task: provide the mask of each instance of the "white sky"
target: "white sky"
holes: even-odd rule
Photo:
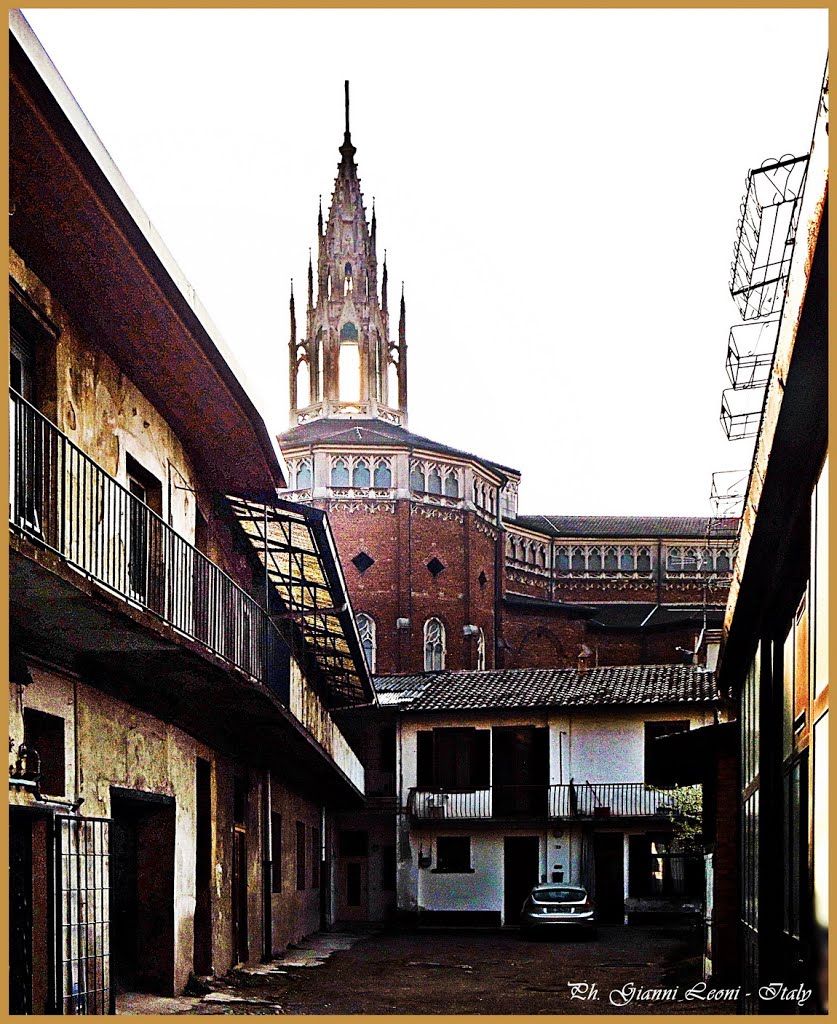
[[[287,428],[288,279],[294,277],[299,321],[305,304],[308,247],[315,246],[318,193],[327,209],[343,137],[343,78],[351,79],[351,128],[368,212],[377,196],[379,254],[388,249],[391,309],[406,281],[411,430],[522,470],[521,513],[707,514],[711,472],[748,466],[752,442],[727,442],[718,423],[728,331],[739,320],[727,285],[746,172],[767,158],[808,151],[827,49],[827,14],[820,10],[389,10],[26,10],[25,15],[237,357],[254,400],[273,434]]]

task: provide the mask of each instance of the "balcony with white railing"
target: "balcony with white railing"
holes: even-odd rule
[[[412,788],[407,796],[407,812],[414,822],[443,821],[447,823],[488,822],[513,819],[579,821],[599,821],[614,818],[655,817],[669,819],[676,809],[672,792],[658,789],[643,783],[587,783],[581,784],[527,785],[500,785],[477,790],[429,789]]]

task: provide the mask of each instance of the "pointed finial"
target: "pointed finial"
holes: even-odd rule
[[[350,132],[349,109],[349,80],[345,80],[344,84],[345,96],[345,134],[348,139]]]
[[[321,193],[319,197],[318,218],[318,232],[321,236],[323,232],[323,225],[322,202],[322,197]]]
[[[384,255],[381,296],[381,307],[383,312],[387,312],[387,297],[388,275],[386,259],[386,249]]]
[[[312,253],[310,246],[309,248],[308,284],[308,303],[309,309],[313,307],[313,276]]]
[[[293,280],[291,277],[290,286],[290,304],[289,302],[290,317],[291,342],[295,344],[296,338],[296,326],[295,305],[293,287]]]

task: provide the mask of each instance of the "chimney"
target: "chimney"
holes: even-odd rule
[[[583,644],[579,647],[577,659],[577,670],[580,675],[586,672],[589,666],[593,653],[591,649],[585,644]]]
[[[722,639],[722,629],[706,629],[704,636],[704,650],[698,653],[703,656],[703,659],[706,669],[714,672],[717,667]]]

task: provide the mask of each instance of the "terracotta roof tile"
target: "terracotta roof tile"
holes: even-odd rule
[[[575,669],[506,669],[481,671],[469,670],[419,674],[413,676],[377,677],[374,682],[378,694],[391,693],[394,679],[401,697],[397,702],[402,710],[411,712],[495,708],[516,708],[560,706],[587,706],[687,702],[707,703],[720,699],[713,673],[693,665],[644,665],[640,666],[600,666],[580,673]]]

